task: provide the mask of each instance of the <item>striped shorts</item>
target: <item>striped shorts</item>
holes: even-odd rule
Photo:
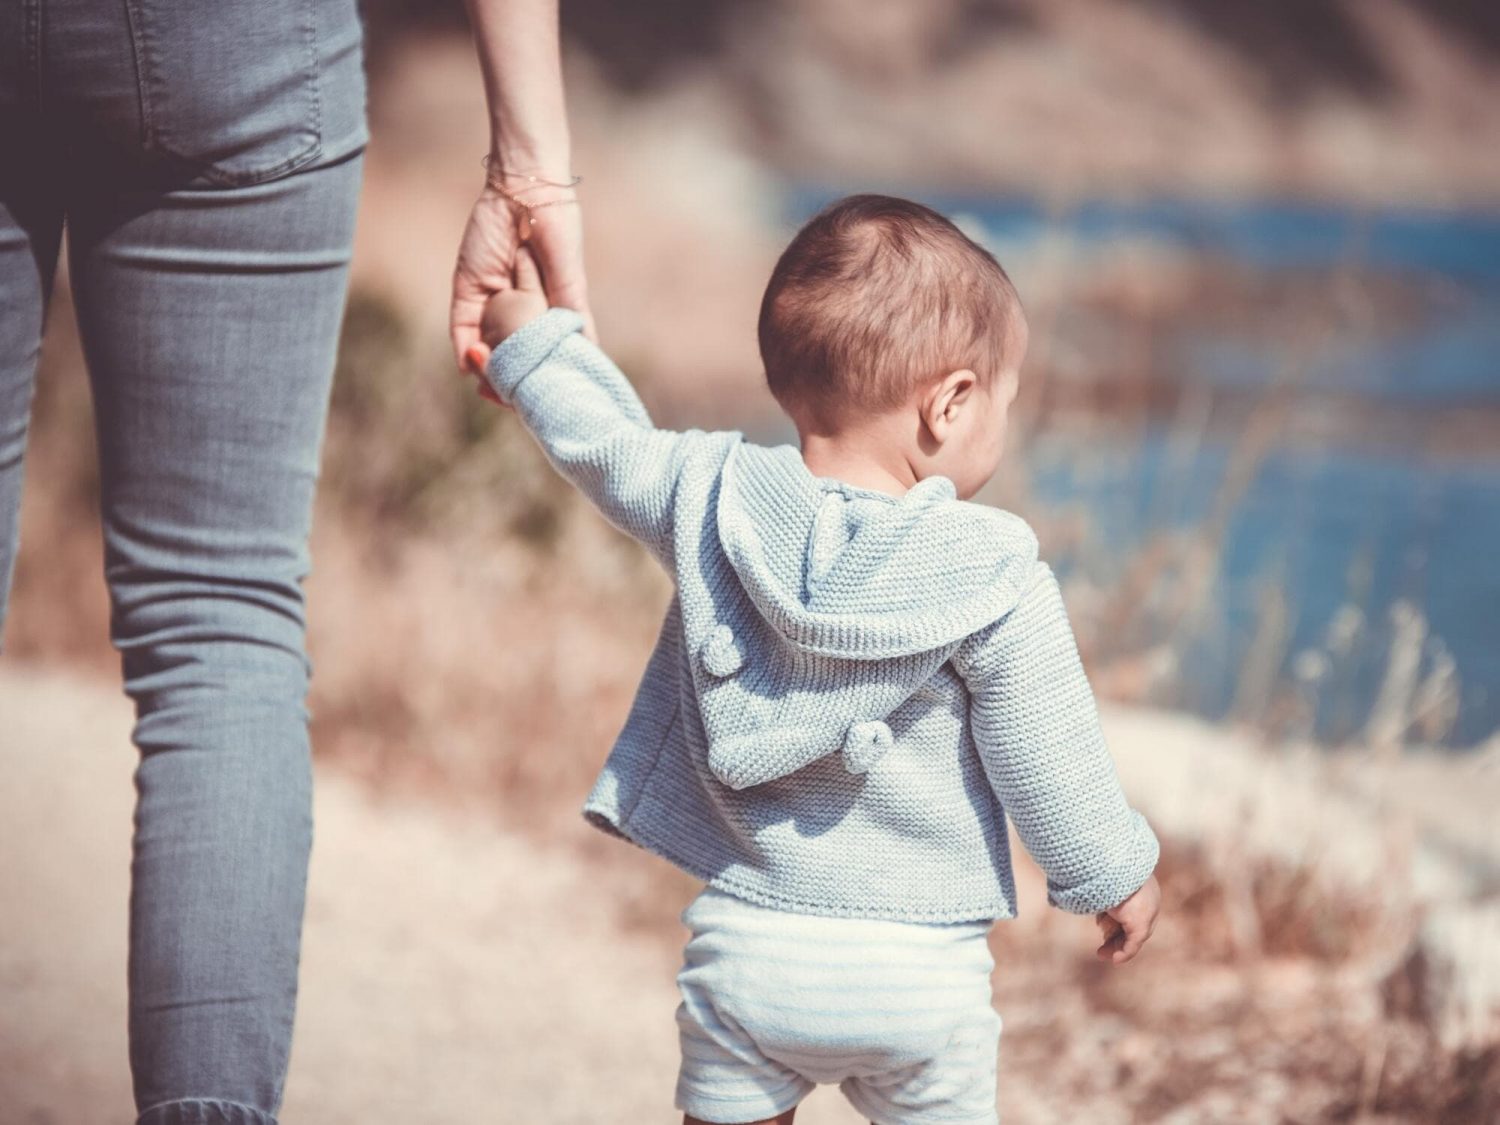
[[[682,1052],[676,1107],[708,1123],[743,1123],[773,1117],[798,1104],[817,1084],[837,1084],[854,1107],[877,1125],[996,1125],[996,1055],[1002,1022],[991,1004],[989,922],[942,925],[800,915],[762,907],[709,887],[681,915],[691,933],[678,983],[682,998],[677,1014]]]

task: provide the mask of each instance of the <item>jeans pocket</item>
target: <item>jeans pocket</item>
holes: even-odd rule
[[[319,66],[316,0],[126,0],[136,61],[145,148],[202,182],[229,187],[265,181],[310,163],[320,155],[322,142],[322,95]]]

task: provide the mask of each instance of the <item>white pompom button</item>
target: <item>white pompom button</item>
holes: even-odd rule
[[[733,632],[728,626],[721,624],[712,629],[701,646],[699,652],[700,661],[707,672],[717,678],[726,678],[740,671],[744,664],[744,652]]]
[[[862,774],[867,772],[881,759],[894,743],[892,731],[884,721],[858,721],[849,727],[842,750],[845,767],[850,774]]]

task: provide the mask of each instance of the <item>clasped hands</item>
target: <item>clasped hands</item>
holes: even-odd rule
[[[499,401],[481,376],[491,346],[551,305],[575,308],[585,317],[585,334],[595,339],[582,256],[582,224],[578,206],[553,206],[520,216],[515,203],[488,186],[473,207],[461,242],[454,274],[450,322],[451,339],[457,364],[463,373],[480,376],[480,395]],[[520,241],[520,217],[526,218],[526,242]],[[551,197],[545,193],[532,196],[538,204]]]

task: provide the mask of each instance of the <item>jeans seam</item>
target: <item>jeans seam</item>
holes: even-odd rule
[[[224,1108],[247,1114],[260,1121],[275,1125],[276,1119],[273,1115],[246,1103],[229,1099],[189,1097],[187,1098],[175,1098],[156,1103],[140,1110],[136,1121],[142,1120],[147,1116],[172,1107],[185,1107],[190,1106]]]
[[[41,62],[41,27],[42,21],[41,0],[24,0],[23,27],[23,50],[24,66],[29,73],[31,98],[34,105],[40,109],[43,96],[43,80]]]

